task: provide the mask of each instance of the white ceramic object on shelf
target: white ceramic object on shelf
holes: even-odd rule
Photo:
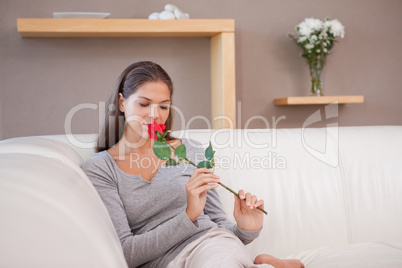
[[[153,20],[159,20],[159,15],[161,15],[157,12],[155,12],[151,14],[148,16],[148,19]]]
[[[164,10],[174,12],[175,9],[178,9],[178,7],[174,5],[170,4],[166,4],[164,8]]]
[[[166,4],[164,7],[164,11],[163,11],[160,13],[156,12],[152,13],[148,16],[148,19],[153,20],[162,19],[160,20],[165,20],[184,19],[189,19],[190,17],[188,13],[185,13],[178,8],[177,6],[170,4]]]
[[[107,13],[89,12],[53,12],[53,18],[57,19],[62,18],[85,18],[100,19],[104,19],[108,18],[111,14],[112,13]]]
[[[165,10],[163,11],[159,14],[159,19],[164,20],[173,20],[175,19],[175,15],[170,11]]]
[[[189,19],[189,15],[188,13],[184,13],[179,9],[178,8],[174,10],[174,14],[176,19]]]

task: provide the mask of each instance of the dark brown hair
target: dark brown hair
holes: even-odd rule
[[[150,82],[163,82],[168,86],[170,94],[170,99],[172,98],[173,90],[173,84],[170,77],[162,67],[155,63],[148,61],[140,61],[132,64],[125,69],[119,77],[117,81],[116,86],[106,104],[106,111],[102,131],[98,137],[96,151],[99,152],[108,149],[118,142],[123,134],[125,122],[124,114],[119,109],[119,93],[122,93],[124,99],[126,99],[138,90],[138,88],[145,83]],[[166,127],[165,131],[171,130],[172,124],[172,112],[171,108],[166,122]],[[173,140],[169,132],[166,137],[167,140]]]

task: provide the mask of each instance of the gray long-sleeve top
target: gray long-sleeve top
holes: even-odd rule
[[[106,151],[102,151],[91,156],[83,165],[83,169],[97,190],[109,213],[121,243],[125,257],[129,267],[164,267],[177,256],[184,247],[204,234],[212,227],[216,225],[228,229],[240,238],[244,244],[248,244],[259,235],[259,231],[244,231],[227,219],[223,210],[217,191],[213,189],[208,191],[206,204],[203,212],[195,222],[190,221],[186,213],[187,198],[185,186],[195,169],[192,165],[181,164],[173,167],[162,167],[158,169],[157,173],[151,181],[147,181],[139,175],[131,175],[124,172],[120,169],[111,155]],[[182,143],[187,147],[187,158],[196,163],[203,160],[204,152],[200,144],[192,140],[183,139]],[[142,159],[133,159],[135,165]]]

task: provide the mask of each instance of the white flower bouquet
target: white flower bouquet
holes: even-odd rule
[[[312,18],[307,18],[296,26],[297,36],[290,34],[289,35],[303,50],[302,57],[306,58],[309,65],[310,73],[312,81],[312,95],[322,96],[321,73],[326,61],[326,58],[330,51],[336,41],[335,38],[339,36],[343,39],[345,34],[344,27],[337,19],[330,21],[328,17],[323,21]]]

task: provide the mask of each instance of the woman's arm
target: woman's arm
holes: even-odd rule
[[[99,164],[93,159],[91,159],[84,164],[83,169],[95,187],[108,211],[113,223],[122,246],[125,257],[129,267],[135,267],[160,257],[172,247],[196,231],[199,228],[190,220],[185,211],[173,218],[165,222],[154,229],[143,234],[138,235],[134,235],[131,231],[123,203],[119,195],[116,183],[113,179],[110,174],[104,166]],[[97,160],[102,162],[102,159]]]

